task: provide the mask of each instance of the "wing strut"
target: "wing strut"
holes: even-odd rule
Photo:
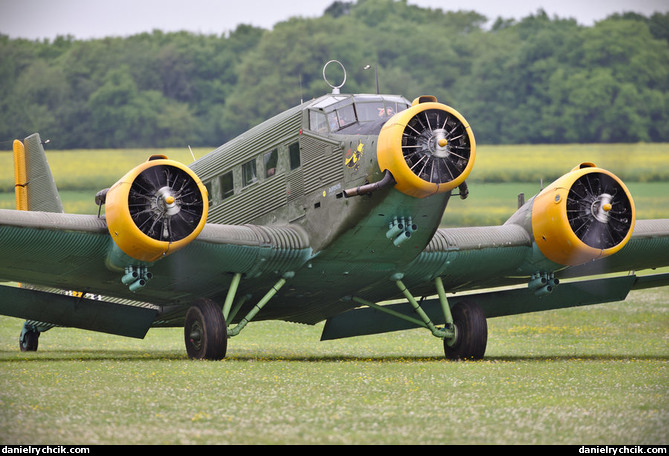
[[[456,338],[456,330],[448,301],[446,297],[444,286],[440,277],[435,278],[435,286],[437,290],[445,324],[443,328],[438,328],[423,309],[402,281],[403,274],[396,274],[391,277],[397,286],[404,295],[414,311],[419,318],[394,310],[389,306],[385,306],[374,303],[358,297],[353,297],[352,300],[358,303],[408,322],[418,327],[422,327],[430,330],[435,337],[447,340],[452,340]]]
[[[286,274],[274,284],[261,300],[257,303],[239,323],[233,328],[227,330],[228,337],[233,337],[239,334],[246,324],[252,320],[257,314],[285,284],[290,277],[291,279],[294,274],[291,272]],[[229,293],[226,302],[226,306],[229,299],[231,302],[232,298]],[[236,283],[238,283],[239,279],[236,275]]]
[[[423,310],[415,298],[407,288],[402,281],[403,274],[396,274],[393,277],[397,286],[404,295],[414,310],[420,317],[424,326],[428,328],[434,336],[443,339],[455,339],[456,335],[455,329],[452,323],[453,320],[448,303],[446,299],[445,293],[442,293],[444,289],[443,284],[439,277],[435,282],[438,292],[440,289],[439,296],[446,323],[444,328],[437,328],[432,322],[428,316]]]

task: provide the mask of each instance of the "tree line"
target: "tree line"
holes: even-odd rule
[[[574,19],[551,17],[541,10],[520,20],[498,18],[489,25],[488,18],[474,11],[446,11],[409,5],[403,0],[359,0],[355,2],[334,1],[319,18],[294,17],[267,30],[244,24],[222,34],[166,33],[158,30],[126,37],[80,40],[65,35],[52,40],[11,39],[0,34],[0,141],[4,141],[39,131],[56,149],[95,148],[217,146],[280,111],[330,91],[322,76],[323,65],[332,58],[341,61],[348,72],[343,92],[376,92],[376,74],[381,92],[414,97],[427,93],[454,107],[468,119],[480,144],[639,142],[669,142],[669,14],[656,13],[649,17],[631,13],[613,15],[590,26],[579,25]]]

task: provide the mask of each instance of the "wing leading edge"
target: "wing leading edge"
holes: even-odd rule
[[[101,330],[101,323],[91,323],[92,314],[106,315],[104,332],[141,337],[158,316],[163,307],[189,305],[196,299],[224,295],[235,273],[243,274],[248,284],[263,287],[274,281],[276,276],[301,266],[312,254],[306,234],[295,226],[277,227],[206,225],[198,237],[185,248],[153,263],[142,263],[153,274],[149,285],[134,293],[122,281],[123,272],[110,263],[110,257],[118,254],[104,219],[96,216],[26,211],[0,210],[0,250],[4,253],[0,260],[0,279],[9,282],[29,283],[30,287],[15,289],[13,285],[3,286],[0,299],[0,314],[64,326]],[[83,299],[63,295],[62,291],[49,292],[55,290],[76,290],[80,293],[103,296],[102,300]],[[139,322],[127,330],[116,324],[127,318],[136,318]]]

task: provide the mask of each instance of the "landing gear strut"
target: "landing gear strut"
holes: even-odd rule
[[[441,278],[435,278],[435,284],[444,316],[445,324],[444,328],[438,328],[433,324],[415,299],[401,281],[397,279],[397,284],[425,325],[435,336],[443,339],[445,358],[453,360],[477,360],[483,358],[487,344],[487,323],[485,315],[477,303],[465,301],[459,302],[451,309],[448,303]]]

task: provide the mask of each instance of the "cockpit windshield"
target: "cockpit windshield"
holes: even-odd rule
[[[361,95],[348,97],[339,95],[325,98],[310,108],[310,130],[320,133],[336,132],[353,125],[387,120],[395,114],[408,108],[409,104],[407,100],[401,97],[384,95],[368,96]]]

